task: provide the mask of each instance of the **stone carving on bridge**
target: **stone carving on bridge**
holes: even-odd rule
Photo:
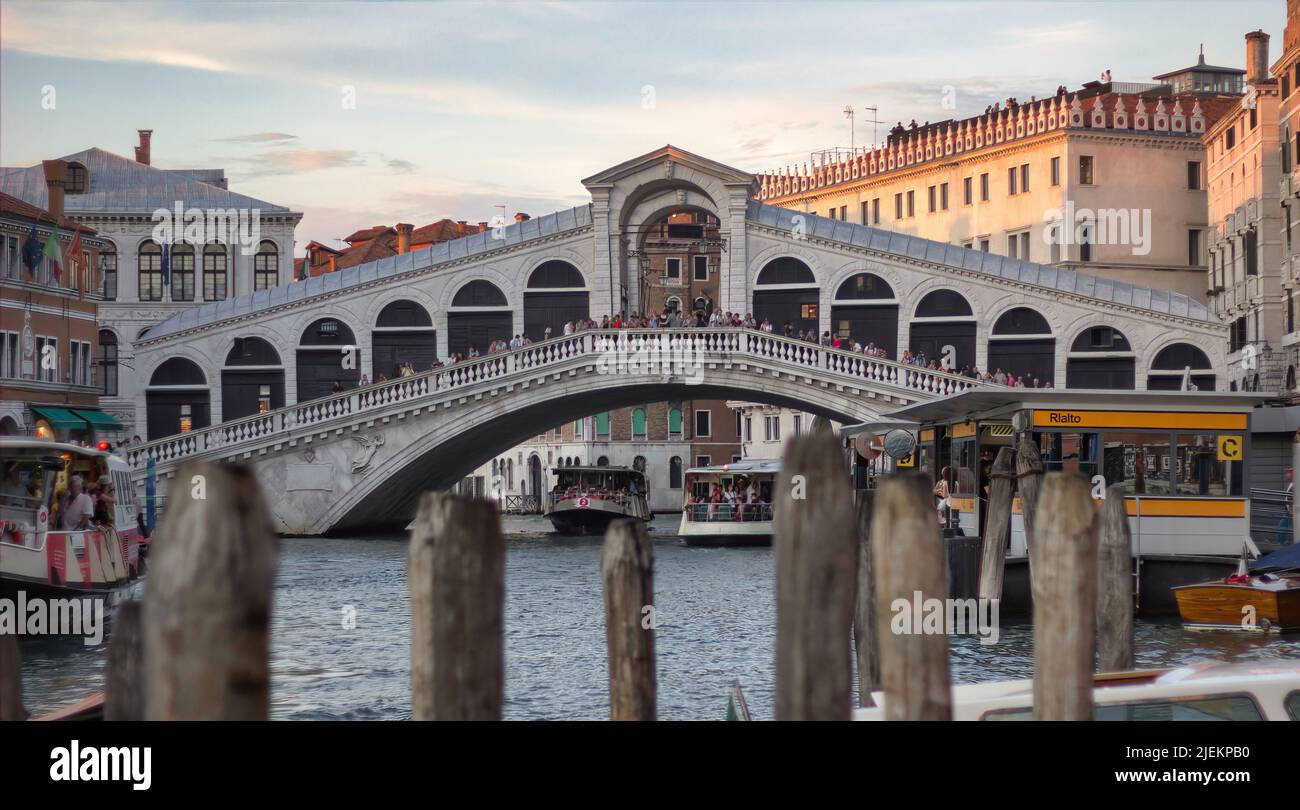
[[[671,159],[664,162],[665,178],[671,179],[674,177],[675,167],[675,162]]]
[[[354,475],[365,473],[369,468],[379,447],[383,445],[385,440],[383,434],[376,434],[372,436],[365,436],[357,435],[352,437],[357,445],[351,462],[351,471]]]
[[[316,454],[314,448],[309,447],[304,450],[303,455],[304,460],[309,464],[313,463],[316,457]]]

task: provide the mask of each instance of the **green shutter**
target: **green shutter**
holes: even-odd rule
[[[668,421],[668,428],[670,433],[677,434],[682,433],[682,412],[680,408],[673,408],[669,410]]]
[[[646,413],[644,409],[637,408],[633,411],[632,418],[632,431],[634,436],[641,436],[646,434]]]
[[[609,435],[610,417],[609,412],[603,412],[596,415],[596,431],[598,436]]]

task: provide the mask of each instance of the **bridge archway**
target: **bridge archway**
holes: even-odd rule
[[[1135,388],[1136,358],[1128,339],[1122,332],[1108,325],[1097,325],[1085,329],[1077,335],[1071,345],[1070,353],[1067,359],[1067,386],[1071,388],[1081,388],[1131,390]]]
[[[795,334],[811,331],[815,335],[819,335],[819,309],[820,291],[813,271],[803,260],[790,256],[780,256],[768,261],[759,272],[755,280],[752,311],[757,322],[770,321],[774,333],[783,334],[787,322]]]
[[[989,338],[988,349],[987,371],[994,373],[1000,368],[1012,375],[1023,378],[1027,387],[1034,387],[1033,380],[1037,379],[1044,385],[1051,383],[1055,386],[1055,341],[1050,324],[1042,314],[1033,308],[1020,306],[1004,312],[994,324]]]
[[[928,361],[943,359],[947,347],[951,346],[955,350],[954,370],[976,365],[976,337],[977,325],[970,302],[956,290],[941,288],[927,293],[916,306],[909,329],[909,349],[915,354],[922,351]]]
[[[844,339],[858,342],[864,347],[872,344],[885,349],[890,358],[897,358],[897,345],[899,304],[894,292],[886,281],[875,273],[863,272],[847,278],[836,290],[831,319],[833,333]]]
[[[330,394],[336,383],[343,389],[356,387],[359,382],[362,357],[352,328],[337,317],[327,317],[315,320],[302,332],[296,352],[297,401],[302,402]]]
[[[1157,353],[1148,372],[1147,386],[1148,390],[1180,390],[1185,369],[1191,368],[1191,383],[1199,390],[1215,390],[1216,378],[1211,361],[1204,351],[1189,343],[1177,342],[1164,347]],[[1294,387],[1294,369],[1290,369],[1288,390]]]
[[[207,427],[210,423],[210,389],[205,374],[198,364],[184,357],[172,357],[158,366],[151,376],[146,392],[147,439],[152,440]]]
[[[506,296],[498,286],[489,281],[478,279],[467,282],[457,290],[448,311],[448,353],[468,355],[472,346],[480,355],[486,355],[492,343],[499,340],[509,341],[512,337],[513,315]]]
[[[570,262],[558,259],[550,259],[537,266],[529,275],[524,295],[524,334],[535,342],[544,339],[546,329],[550,328],[552,337],[562,336],[565,323],[584,320],[590,317],[589,293],[581,272]]]
[[[436,330],[428,310],[417,302],[407,299],[399,299],[386,304],[378,315],[372,330],[372,379],[378,379],[381,373],[392,379],[399,374],[403,363],[409,361],[417,372],[430,369],[437,358]]]
[[[253,336],[234,338],[221,372],[222,421],[229,421],[283,407],[285,403],[285,373],[279,354],[267,340]]]

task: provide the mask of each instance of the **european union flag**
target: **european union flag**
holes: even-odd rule
[[[35,276],[36,269],[43,256],[43,249],[35,226],[33,226],[22,246],[21,254],[23,263],[26,267],[30,276]]]
[[[170,282],[170,246],[165,243],[162,247],[161,265],[162,279],[164,288],[168,287]]]

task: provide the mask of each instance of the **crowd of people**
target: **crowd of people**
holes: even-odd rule
[[[733,481],[727,485],[714,484],[709,494],[697,496],[693,493],[688,495],[686,503],[687,519],[693,521],[715,521],[720,519],[741,520],[752,520],[771,515],[764,507],[770,508],[770,502],[762,499],[762,494],[755,482],[751,481],[742,487]]]

